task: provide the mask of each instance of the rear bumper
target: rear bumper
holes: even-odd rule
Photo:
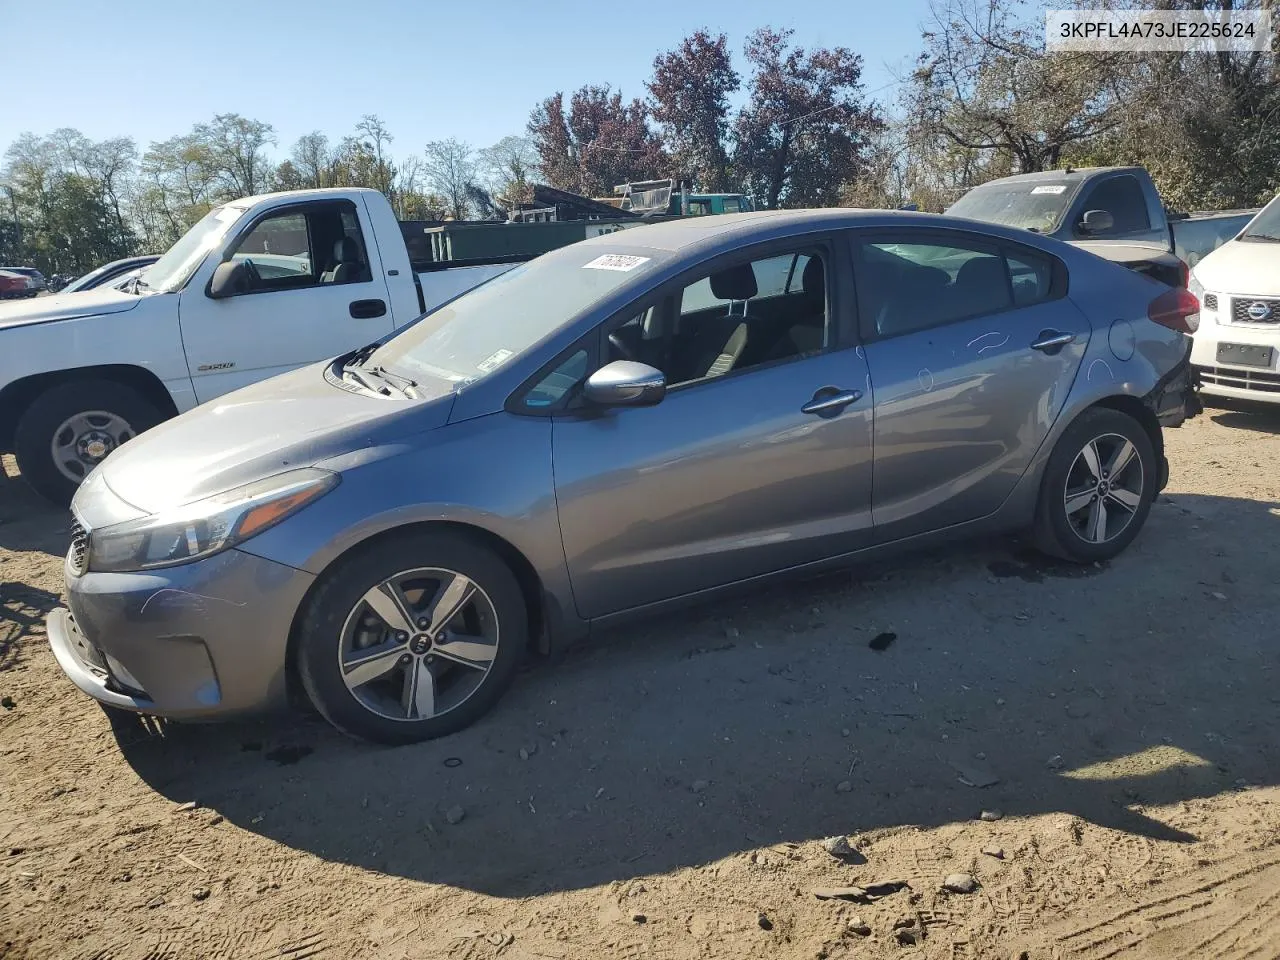
[[[1176,427],[1203,412],[1203,405],[1199,398],[1200,376],[1190,361],[1193,345],[1189,340],[1186,355],[1180,363],[1160,380],[1152,391],[1144,397],[1144,401],[1155,415],[1161,427],[1168,428]]]

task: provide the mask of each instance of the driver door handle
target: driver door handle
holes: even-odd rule
[[[361,319],[377,318],[385,315],[387,311],[386,303],[380,299],[365,299],[351,302],[349,306],[349,313],[352,318]]]
[[[1038,338],[1029,346],[1033,349],[1052,354],[1058,352],[1061,348],[1073,342],[1076,334],[1047,329],[1041,331]]]
[[[849,405],[861,399],[863,393],[858,390],[841,390],[834,393],[826,393],[821,396],[816,396],[800,408],[802,413],[809,414],[829,414],[841,411]]]

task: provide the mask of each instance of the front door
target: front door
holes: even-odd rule
[[[181,294],[179,313],[184,347],[198,402],[204,402],[229,391],[309,363],[332,357],[384,336],[393,329],[385,280],[370,255],[355,204],[346,200],[295,205],[272,210],[247,227],[230,245],[224,258],[245,261],[251,265],[249,286],[243,293],[222,299],[209,299],[203,283],[191,282]]]
[[[877,541],[885,542],[989,515],[1003,503],[1027,468],[1062,408],[1087,346],[1091,330],[1085,317],[1066,296],[1065,266],[1041,252],[960,231],[907,231],[855,234],[854,259],[866,355],[875,392],[874,516]]]
[[[669,393],[656,407],[569,412],[556,416],[553,427],[553,463],[562,535],[579,614],[592,618],[715,587],[862,547],[870,540],[872,399],[863,355],[844,338],[838,318],[848,315],[849,297],[836,296],[829,248],[809,248],[727,265],[682,287],[673,297],[611,327],[604,359],[639,359],[665,372]]]

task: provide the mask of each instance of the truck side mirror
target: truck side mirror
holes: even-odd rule
[[[207,293],[208,297],[214,299],[228,298],[247,291],[249,284],[248,272],[244,262],[232,260],[221,263],[216,269],[210,281]]]
[[[1102,233],[1112,229],[1114,225],[1114,217],[1109,211],[1096,209],[1087,211],[1084,215],[1079,225],[1080,231],[1085,234],[1093,234]]]

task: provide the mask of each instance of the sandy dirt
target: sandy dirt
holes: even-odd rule
[[[1173,479],[1134,547],[1107,568],[1049,565],[1014,542],[979,543],[768,591],[599,637],[557,664],[530,668],[490,717],[458,736],[416,747],[384,750],[350,742],[309,715],[222,726],[118,726],[63,679],[43,638],[42,616],[59,601],[67,515],[40,506],[15,479],[0,482],[0,958],[90,960],[507,958],[879,957],[968,958],[1280,958],[1280,588],[1280,413],[1214,409],[1168,437]],[[950,874],[972,877],[972,893],[944,890]],[[818,899],[815,888],[848,888],[845,899]]]

